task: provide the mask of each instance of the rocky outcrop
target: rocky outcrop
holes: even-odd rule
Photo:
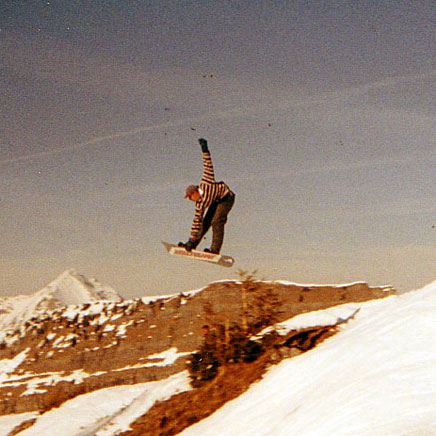
[[[200,291],[152,300],[146,298],[121,302],[102,301],[59,309],[46,315],[32,318],[8,337],[8,345],[0,346],[0,382],[0,414],[49,409],[76,395],[105,387],[162,379],[185,368],[186,356],[198,348],[202,341],[201,326],[205,324],[240,324],[248,307],[252,318],[257,311],[273,310],[277,321],[285,320],[302,313],[351,302],[360,302],[388,296],[395,292],[392,288],[371,287],[364,283],[336,286],[309,286],[278,282],[248,282],[226,281],[212,284]],[[242,298],[244,293],[246,300],[244,307]]]

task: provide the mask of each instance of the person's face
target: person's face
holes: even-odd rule
[[[193,193],[188,196],[189,200],[194,201],[192,202],[196,202],[200,199],[200,195],[199,191],[194,191]]]

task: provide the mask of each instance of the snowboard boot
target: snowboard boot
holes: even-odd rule
[[[211,250],[213,249],[205,248],[203,251],[207,253],[218,254],[220,253],[216,251]]]

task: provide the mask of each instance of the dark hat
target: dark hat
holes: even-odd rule
[[[188,197],[198,190],[198,186],[196,185],[190,185],[186,188],[185,192],[186,194],[184,198],[186,198]]]

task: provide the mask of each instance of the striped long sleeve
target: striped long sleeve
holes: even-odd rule
[[[202,230],[203,217],[206,210],[213,202],[221,199],[231,192],[228,186],[222,181],[216,183],[211,156],[209,151],[203,152],[203,174],[199,188],[201,198],[196,202],[195,209],[195,213],[193,223],[191,229],[191,233],[190,237],[195,240],[201,236]]]
[[[201,184],[210,184],[215,183],[215,179],[214,170],[210,153],[211,152],[207,151],[202,153],[203,155],[203,175],[201,180]]]

